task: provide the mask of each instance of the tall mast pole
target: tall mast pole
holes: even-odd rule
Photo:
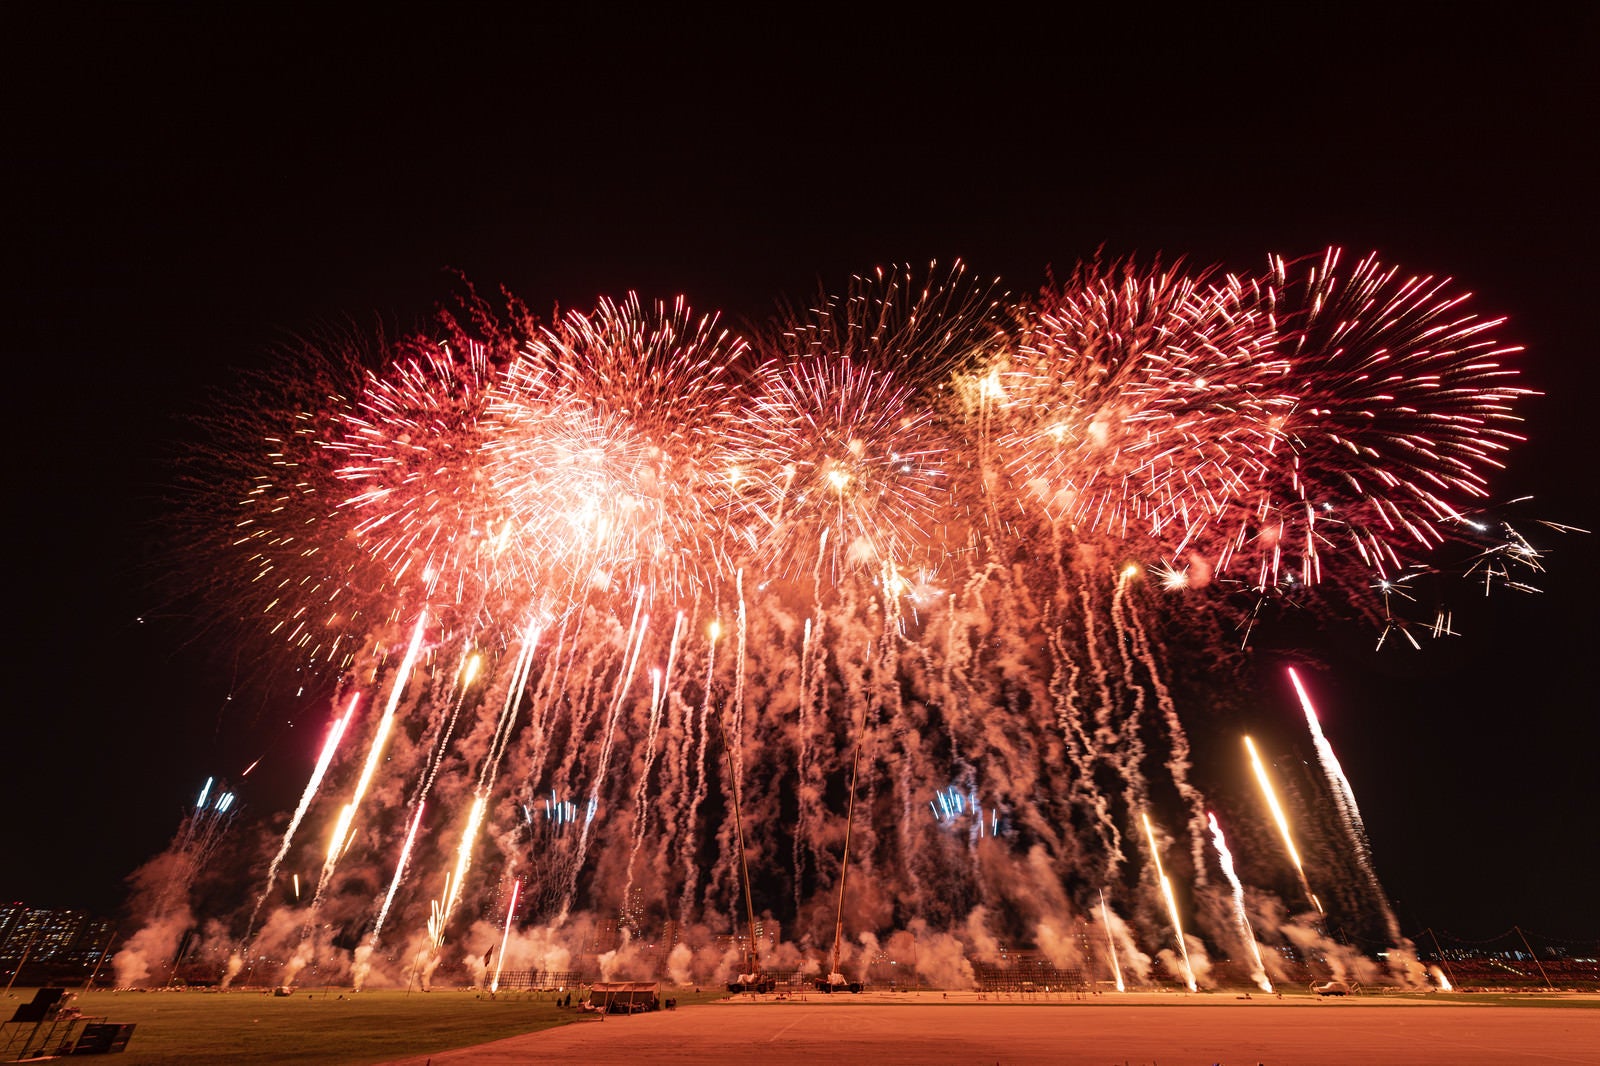
[[[756,937],[756,927],[745,843],[740,812],[740,795],[732,747],[728,742],[720,707],[716,719],[728,761],[730,790],[732,794],[735,818],[736,835],[738,844],[749,932],[747,959],[750,965],[750,973],[754,976],[760,973],[759,956]]]
[[[850,844],[853,827],[853,809],[856,797],[860,755],[863,746],[866,709],[863,705],[853,760],[849,800],[847,807],[847,821],[836,918],[836,930],[830,975],[839,972],[843,922],[843,910],[848,873]]]

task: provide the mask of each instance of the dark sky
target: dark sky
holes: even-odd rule
[[[1099,248],[1256,271],[1269,251],[1298,256],[1332,243],[1463,281],[1524,345],[1530,439],[1494,487],[1502,497],[1534,494],[1536,514],[1594,529],[1595,266],[1596,20],[1589,5],[1513,5],[1491,20],[1442,3],[1396,11],[1266,6],[1220,15],[1034,16],[1010,5],[891,19],[806,5],[753,21],[708,20],[680,8],[642,18],[618,8],[586,24],[467,4],[364,17],[284,4],[208,6],[3,5],[4,345],[14,412],[10,544],[13,650],[0,799],[8,820],[0,896],[43,906],[115,907],[127,873],[163,846],[201,782],[269,751],[277,780],[252,779],[245,799],[259,815],[293,802],[308,761],[282,707],[229,705],[229,686],[144,584],[142,563],[163,554],[161,506],[186,411],[285,336],[346,315],[408,321],[448,294],[451,268],[547,310],[633,289],[750,317],[878,264],[960,258],[1022,292]],[[1596,711],[1587,672],[1596,644],[1593,537],[1554,539],[1544,594],[1495,597],[1460,614],[1461,637],[1418,653],[1372,653],[1370,631],[1335,627],[1298,653],[1318,662],[1325,723],[1366,812],[1379,871],[1404,923],[1487,937],[1515,924],[1557,936],[1595,936],[1600,867],[1594,846]],[[1288,689],[1263,692],[1263,705],[1295,716]]]

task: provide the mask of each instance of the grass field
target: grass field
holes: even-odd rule
[[[472,991],[407,992],[382,990],[357,993],[336,989],[302,989],[287,998],[252,990],[223,993],[99,991],[81,995],[75,1004],[85,1016],[137,1025],[126,1051],[110,1060],[120,1066],[172,1066],[224,1061],[243,1066],[267,1066],[291,1062],[301,1066],[358,1066],[457,1048],[565,1024],[597,1024],[593,1017],[555,1006],[553,994],[517,993],[495,997]],[[9,1018],[13,1004],[31,1001],[34,991],[17,988],[3,1008]],[[727,993],[682,994],[669,990],[683,1004],[717,998]]]

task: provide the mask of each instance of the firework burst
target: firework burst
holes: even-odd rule
[[[1487,476],[1515,440],[1513,405],[1531,391],[1517,386],[1508,359],[1522,350],[1494,336],[1503,319],[1482,319],[1464,307],[1469,297],[1446,279],[1409,276],[1369,255],[1345,270],[1339,250],[1331,249],[1310,265],[1273,258],[1268,276],[1250,285],[1242,303],[1270,317],[1278,337],[1275,349],[1288,365],[1279,408],[1269,421],[1271,448],[1257,491],[1241,496],[1235,546],[1249,562],[1239,567],[1257,587],[1316,584],[1343,571],[1385,591],[1441,544],[1471,535],[1469,516],[1487,496]]]
[[[895,374],[840,355],[811,355],[787,365],[767,367],[754,411],[768,446],[750,459],[741,473],[742,498],[757,516],[752,549],[766,568],[782,573],[822,562],[830,582],[849,566],[873,568],[907,559],[925,544],[939,501],[948,492],[947,448],[934,430],[930,413],[911,404],[911,387],[897,382]]]
[[[959,261],[945,271],[932,263],[925,273],[902,267],[853,278],[845,297],[824,299],[808,313],[786,312],[760,346],[767,355],[753,406],[758,448],[749,458],[744,497],[756,514],[754,553],[759,566],[789,575],[814,571],[832,581],[848,568],[932,566],[950,538],[949,528],[973,493],[966,481],[974,467],[958,449],[939,412],[951,383],[1011,343],[1008,325],[1013,311],[998,293],[996,283],[973,278]]]
[[[509,369],[493,407],[498,437],[490,448],[489,482],[505,507],[533,565],[626,597],[639,588],[671,598],[687,595],[728,572],[730,535],[738,528],[738,514],[729,512],[748,433],[738,391],[748,345],[720,325],[717,316],[696,317],[682,300],[645,309],[635,294],[620,302],[602,300],[594,313],[570,313],[534,338]]]
[[[1212,285],[1171,268],[1140,271],[1130,264],[1102,272],[1082,269],[1063,286],[1044,292],[1008,362],[993,370],[990,387],[1000,409],[998,444],[1011,482],[1053,521],[1124,540],[1145,540],[1178,557],[1193,543],[1206,543],[1230,501],[1249,491],[1264,471],[1261,458],[1271,417],[1289,403],[1279,392],[1286,365],[1273,351],[1274,333],[1266,315],[1242,307],[1236,284]]]
[[[1335,251],[1309,267],[1275,260],[1262,278],[1126,264],[1082,268],[1028,302],[1011,302],[961,268],[877,271],[747,343],[712,316],[630,295],[535,327],[524,314],[505,327],[478,302],[446,322],[443,339],[382,346],[384,358],[334,361],[266,408],[277,424],[248,442],[233,433],[251,473],[226,547],[249,584],[248,604],[302,652],[338,665],[350,685],[388,693],[359,765],[331,741],[270,869],[321,871],[312,905],[362,943],[359,973],[382,974],[380,931],[407,922],[415,932],[405,955],[439,964],[471,913],[492,913],[502,963],[516,950],[518,907],[557,928],[577,914],[648,901],[682,929],[764,903],[823,938],[839,919],[878,930],[905,919],[1002,924],[1007,937],[1029,937],[1109,887],[1147,934],[1174,929],[1185,984],[1195,986],[1179,905],[1146,811],[1164,806],[1202,913],[1207,822],[1162,635],[1204,614],[1187,608],[1322,586],[1358,591],[1405,581],[1445,541],[1489,535],[1467,522],[1513,433],[1511,353],[1447,282],[1410,279],[1368,257],[1346,271]],[[991,817],[960,833],[925,817],[930,786],[980,797]],[[1538,554],[1520,537],[1479,553],[1476,572],[1506,575]],[[848,882],[836,800],[850,795],[859,758],[861,823],[852,829]],[[307,859],[293,829],[326,814],[328,852]],[[735,797],[745,824],[764,827],[746,855],[737,843]],[[1130,941],[1111,949],[1132,967],[1143,956]],[[271,936],[308,919],[267,918]],[[1101,905],[1108,937],[1125,922]]]
[[[336,504],[353,547],[369,561],[379,583],[379,594],[397,603],[426,602],[463,608],[470,618],[496,586],[502,586],[500,560],[506,554],[512,531],[505,507],[480,468],[489,428],[484,424],[493,376],[484,346],[472,342],[460,353],[447,345],[428,346],[405,356],[385,373],[370,375],[358,400],[335,418],[323,447],[335,458],[334,474],[347,492]]]

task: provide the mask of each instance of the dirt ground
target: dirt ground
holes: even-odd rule
[[[1355,1064],[1418,1066],[1505,1066],[1509,1064],[1600,1064],[1600,1008],[1462,1005],[1442,996],[1426,1000],[1328,999],[1217,996],[1099,996],[1081,1000],[1012,1000],[926,993],[721,1002],[687,1009],[580,1023],[471,1048],[402,1061],[403,1066],[496,1066],[527,1063],[644,1064],[739,1062],[763,1066],[976,1064],[1084,1066],[1213,1066],[1349,1066]]]

